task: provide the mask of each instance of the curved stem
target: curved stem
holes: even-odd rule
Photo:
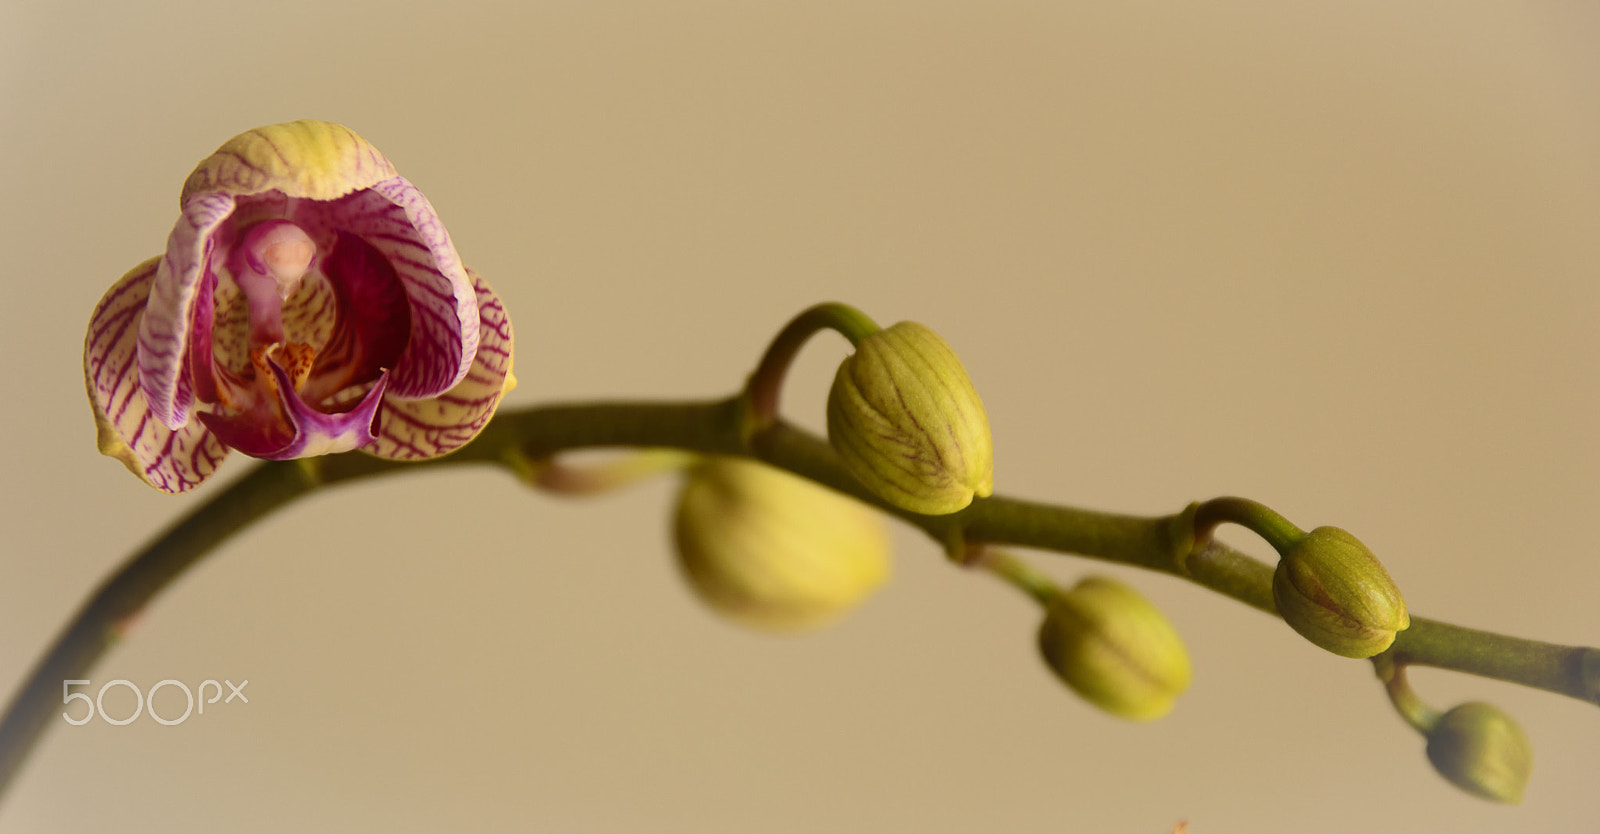
[[[1060,592],[1052,579],[1013,554],[994,548],[980,547],[966,564],[983,569],[1027,595],[1046,608]]]
[[[216,547],[257,520],[324,485],[397,472],[417,472],[464,463],[499,463],[519,474],[519,465],[562,449],[598,446],[669,446],[709,452],[737,453],[737,405],[733,400],[707,403],[563,406],[500,414],[473,443],[451,456],[421,463],[401,463],[354,452],[334,456],[258,464],[251,472],[199,506],[127,561],[89,598],[31,673],[0,719],[0,797],[13,780],[26,757],[60,709],[62,680],[80,679],[115,644],[124,624],[145,608],[155,596]]]
[[[1374,666],[1397,713],[1411,726],[1424,736],[1428,735],[1439,721],[1440,713],[1423,702],[1411,687],[1407,679],[1404,665],[1386,659],[1382,661],[1374,661]]]
[[[746,444],[744,399],[678,403],[606,403],[546,406],[501,412],[475,441],[449,457],[406,464],[354,453],[261,465],[198,507],[125,564],[86,601],[14,698],[0,722],[0,793],[11,782],[28,752],[60,709],[61,680],[81,678],[116,641],[120,626],[216,546],[270,512],[324,486],[399,472],[415,473],[464,464],[495,464],[525,477],[528,463],[568,449],[600,447],[657,447],[716,454],[749,455],[852,496],[920,528],[941,544],[955,541],[1040,548],[1138,566],[1179,576],[1270,613],[1272,567],[1213,540],[1196,547],[1196,507],[1162,517],[1135,517],[996,497],[976,500],[961,513],[927,517],[892,508],[864,490],[824,440],[782,422],[773,422],[754,451]],[[1492,634],[1416,617],[1382,658],[1397,663],[1435,666],[1525,684],[1600,704],[1600,650],[1556,645]]]
[[[771,425],[776,419],[781,388],[788,369],[801,348],[810,337],[822,329],[835,329],[854,345],[881,328],[863,312],[846,304],[833,302],[820,304],[803,311],[786,325],[772,341],[749,380],[746,389],[750,410],[744,431],[747,438]]]
[[[82,678],[96,661],[117,641],[126,623],[140,612],[163,589],[230,536],[314,488],[309,469],[291,462],[260,466],[192,512],[119,568],[87,601],[17,693],[0,723],[0,795],[5,789],[61,704],[63,680]]]
[[[682,470],[694,464],[698,456],[671,449],[650,448],[632,452],[619,458],[591,464],[572,463],[561,459],[559,455],[533,459],[515,449],[507,455],[508,463],[524,482],[551,494],[575,497],[589,496],[612,491],[660,474]]]
[[[1223,523],[1233,523],[1243,526],[1259,535],[1281,554],[1305,536],[1305,532],[1278,513],[1260,502],[1240,497],[1221,497],[1201,503],[1195,510],[1194,524],[1197,538],[1202,541],[1208,540],[1216,527]]]

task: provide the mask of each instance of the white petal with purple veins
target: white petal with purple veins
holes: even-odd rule
[[[360,215],[363,222],[373,223],[369,234],[347,220],[341,220],[341,227],[360,234],[390,261],[404,283],[412,308],[412,338],[395,369],[389,395],[402,399],[421,399],[445,392],[464,379],[477,351],[479,319],[474,288],[444,227],[426,197],[402,176],[378,183],[355,198],[365,198]],[[381,210],[374,197],[388,201],[394,208]]]
[[[156,419],[141,388],[136,355],[146,304],[158,273],[159,258],[152,258],[130,271],[106,293],[92,315],[85,345],[85,380],[98,427],[100,452],[120,459],[130,471],[155,488],[170,493],[188,492],[211,475],[228,452],[207,428],[196,422],[174,431]]]
[[[379,457],[402,460],[417,460],[437,457],[456,450],[474,438],[490,420],[503,394],[508,390],[512,371],[513,347],[511,324],[501,300],[478,275],[469,272],[475,283],[481,328],[479,345],[473,363],[464,379],[452,389],[433,399],[418,401],[398,401],[387,397],[378,413],[376,440],[362,450]]]
[[[152,414],[168,428],[177,429],[188,423],[193,402],[193,388],[187,376],[187,346],[195,302],[208,267],[207,249],[214,244],[211,237],[232,213],[235,203],[231,195],[207,194],[190,199],[168,240],[166,252],[161,259],[149,291],[150,299],[138,332],[138,376]],[[211,309],[198,314],[210,317]]]

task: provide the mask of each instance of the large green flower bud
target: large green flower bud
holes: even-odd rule
[[[1465,791],[1489,800],[1511,804],[1520,804],[1532,770],[1532,746],[1523,729],[1508,715],[1492,705],[1481,702],[1467,702],[1453,708],[1444,714],[1427,734],[1427,756],[1439,773]]]
[[[839,366],[827,403],[828,437],[850,471],[869,489],[892,505],[913,512],[932,515],[953,513],[969,505],[974,496],[987,497],[993,488],[993,450],[988,420],[983,406],[961,362],[949,345],[933,330],[913,322],[901,322],[861,339],[855,352]]]
[[[1410,626],[1405,600],[1385,568],[1365,545],[1343,529],[1319,526],[1283,552],[1273,578],[1273,598],[1282,618],[1307,640],[1337,655],[1354,658],[1368,658],[1389,648],[1398,632]]]
[[[1153,720],[1170,712],[1176,700],[1191,684],[1192,670],[1187,651],[1173,626],[1152,603],[1124,584],[1104,577],[1090,577],[1050,601],[1039,635],[1039,647],[1047,663],[1063,681],[1084,698],[1113,714],[1137,721]]]
[[[680,565],[693,589],[715,611],[743,624],[770,631],[797,631],[822,627],[855,606],[887,579],[889,564],[888,538],[877,513],[858,502],[773,467],[739,458],[710,458],[692,469],[685,480],[676,511],[675,538]]]

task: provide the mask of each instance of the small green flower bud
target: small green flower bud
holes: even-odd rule
[[[1389,648],[1397,633],[1411,624],[1403,596],[1384,567],[1364,544],[1346,531],[1332,527],[1317,527],[1283,552],[1273,578],[1273,597],[1279,613],[1292,628],[1311,642],[1337,655],[1354,658],[1368,658]]]
[[[1481,702],[1466,702],[1447,711],[1427,735],[1426,755],[1439,773],[1461,789],[1485,799],[1510,804],[1520,804],[1532,771],[1533,759],[1531,743],[1522,728],[1508,715],[1492,705]]]
[[[1078,694],[1108,712],[1136,721],[1149,721],[1168,714],[1177,699],[1191,684],[1192,670],[1187,651],[1173,626],[1154,605],[1128,586],[1104,577],[1090,577],[1050,601],[1039,635],[1040,652],[1053,671]]]
[[[710,458],[690,470],[679,497],[675,522],[675,539],[680,566],[694,591],[717,612],[742,624],[770,631],[798,631],[819,628],[847,612],[886,580],[889,567],[888,539],[877,512],[856,501],[781,470],[742,458]]]
[[[855,352],[840,365],[827,402],[828,437],[847,467],[867,488],[892,505],[913,512],[932,515],[953,513],[967,506],[975,496],[990,496],[993,485],[993,454],[990,430],[984,407],[957,355],[937,333],[919,323],[901,322],[861,339]]]

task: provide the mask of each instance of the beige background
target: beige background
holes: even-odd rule
[[[965,358],[993,418],[1001,492],[1131,512],[1164,513],[1217,493],[1256,496],[1306,525],[1345,525],[1381,553],[1418,613],[1556,641],[1600,643],[1595,521],[1599,511],[1600,17],[1593,3],[984,3],[775,3],[45,2],[0,3],[0,247],[10,262],[0,320],[1,419],[10,438],[0,451],[0,688],[9,691],[90,588],[128,552],[205,496],[158,496],[94,450],[79,361],[86,316],[111,280],[164,245],[181,180],[204,154],[241,129],[305,116],[341,121],[366,135],[433,199],[467,260],[506,298],[518,329],[518,404],[575,398],[714,395],[732,391],[786,318],[816,300],[847,299],[885,322],[913,318],[939,329]],[[1465,797],[1435,777],[1364,665],[1322,654],[1270,619],[1179,581],[1124,571],[1180,625],[1198,666],[1193,689],[1167,721],[1137,727],[1098,714],[1053,682],[1031,653],[1036,613],[1014,592],[947,566],[931,543],[900,529],[895,583],[836,630],[784,640],[732,630],[698,607],[675,576],[665,536],[669,483],[581,505],[531,494],[491,470],[365,484],[297,506],[244,535],[171,590],[92,679],[249,679],[250,698],[176,726],[54,726],[0,813],[0,831],[1161,832],[1187,818],[1196,832],[1573,831],[1593,826],[1600,712],[1575,701],[1439,672],[1416,675],[1432,704],[1487,698],[1515,712],[1537,744],[1538,768],[1525,806],[1513,811]],[[814,427],[842,341],[812,344],[785,402],[791,416]],[[1063,580],[1101,567],[1065,556],[1039,556]]]

